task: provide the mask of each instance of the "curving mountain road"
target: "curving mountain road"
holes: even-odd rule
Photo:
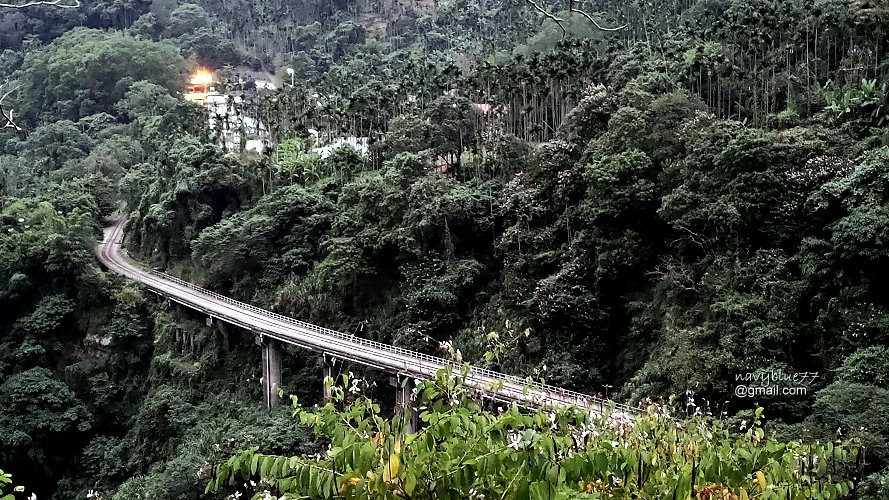
[[[229,298],[158,271],[144,269],[123,255],[122,243],[126,221],[122,219],[104,230],[104,240],[96,246],[97,257],[107,268],[140,283],[153,292],[194,310],[261,335],[325,355],[390,372],[421,379],[434,380],[436,372],[445,367],[452,367],[455,373],[460,373],[463,367],[445,359],[369,340],[306,323]],[[497,401],[535,407],[551,405],[581,407],[598,414],[605,412],[611,403],[599,398],[548,385],[530,384],[521,378],[471,366],[465,376],[464,385],[482,391]],[[623,405],[615,405],[615,412],[632,419],[639,410]]]

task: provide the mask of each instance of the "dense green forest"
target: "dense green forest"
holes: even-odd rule
[[[272,0],[98,0],[89,2],[0,3],[0,443],[0,496],[18,483],[41,499],[197,499],[256,492],[250,481],[261,471],[273,491],[327,498],[332,492],[300,490],[277,460],[337,450],[305,470],[348,465],[361,473],[333,478],[402,497],[412,474],[417,498],[492,498],[719,498],[838,498],[855,482],[850,499],[889,498],[889,52],[889,6],[869,0],[595,0],[338,0],[323,2]],[[594,446],[632,442],[634,452],[585,451],[632,475],[608,486],[565,486],[586,474],[568,429],[594,424],[569,413],[551,426],[546,414],[494,413],[463,396],[427,415],[429,450],[388,438],[391,391],[385,375],[350,366],[371,399],[336,405],[361,429],[343,429],[332,409],[262,408],[259,353],[250,334],[213,330],[201,316],[159,299],[122,277],[102,270],[92,251],[103,227],[122,213],[130,218],[126,247],[132,257],[238,299],[341,331],[635,404],[654,403],[691,423],[674,429],[657,416],[634,431],[604,430]],[[214,70],[240,102],[238,112],[260,119],[270,130],[266,153],[225,149],[204,110],[182,99],[188,74],[200,66]],[[321,403],[322,383],[315,355],[289,347],[284,354],[284,390],[303,404]],[[435,446],[451,446],[487,475],[450,474]],[[809,490],[786,490],[800,456],[833,456],[829,472],[803,459]],[[342,147],[323,159],[311,149],[348,135],[369,138],[368,154]],[[739,397],[735,387],[778,374],[784,393]],[[453,480],[446,494],[415,476],[429,466]],[[841,459],[822,444],[849,438],[862,446]],[[427,389],[429,405],[453,389],[445,379]],[[258,76],[276,82],[274,92],[243,83]],[[758,467],[782,490],[764,488],[754,473]],[[694,482],[702,456],[724,468],[703,471]],[[561,454],[542,465],[532,450]],[[400,480],[391,470],[394,455],[404,459]],[[677,470],[656,468],[672,456]],[[363,445],[346,460],[340,450]]]

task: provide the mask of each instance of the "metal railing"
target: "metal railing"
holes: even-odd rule
[[[305,322],[245,303],[203,288],[171,275],[155,270],[147,271],[159,279],[168,281],[210,297],[216,300],[272,319],[290,324],[321,336],[331,337],[353,344],[429,363],[441,368],[449,367],[459,374],[465,366],[451,360],[367,339]],[[635,415],[640,409],[581,393],[503,373],[470,365],[466,376],[479,376],[495,381],[537,391],[546,399],[563,402],[570,401],[581,407],[597,406],[601,409],[610,408]],[[496,392],[496,388],[487,389]]]
[[[250,312],[256,315],[298,327],[312,336],[319,336],[316,340],[335,339],[347,343],[346,347],[357,346],[377,351],[366,353],[371,355],[392,354],[409,360],[430,363],[436,370],[447,367],[459,374],[467,367],[450,360],[355,336],[302,321],[254,306],[197,286],[180,278],[152,269],[148,269],[142,264],[129,258],[121,245],[121,257],[130,268],[136,270],[136,274],[153,276],[149,281],[169,282],[189,289],[235,308]],[[484,383],[486,378],[491,385],[482,389],[513,401],[518,400],[538,405],[544,402],[556,402],[590,409],[598,407],[600,413],[609,407],[632,416],[640,413],[639,409],[581,393],[519,377],[469,365],[463,382],[474,379]],[[404,370],[425,377],[435,376],[435,372],[426,373],[421,370],[411,370],[405,362]],[[162,293],[170,293],[161,287],[139,279],[147,287]],[[113,261],[113,249],[103,245],[106,259]],[[120,241],[111,238],[107,243],[120,245]],[[203,310],[198,303],[192,303],[189,307]],[[532,390],[538,393],[536,398],[527,397]],[[300,345],[297,339],[290,337],[289,342]],[[114,231],[122,233],[123,226],[119,225]],[[318,348],[322,346],[304,346],[308,348]],[[229,316],[228,321],[238,320]],[[394,363],[387,368],[395,368]],[[187,300],[184,296],[179,299]],[[252,327],[257,326],[245,323]]]

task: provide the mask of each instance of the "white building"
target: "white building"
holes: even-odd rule
[[[337,138],[327,145],[321,147],[313,148],[312,152],[316,154],[323,159],[328,157],[337,149],[344,146],[350,146],[362,155],[366,155],[369,149],[369,137],[359,137],[351,136]],[[313,129],[309,129],[309,133],[313,136],[317,143],[319,133]]]
[[[241,105],[243,101],[240,96],[226,95],[211,91],[207,94],[203,104],[208,114],[208,120],[211,130],[220,130],[224,146],[227,151],[239,152],[241,147],[242,133],[245,140],[244,150],[261,153],[265,150],[269,135],[267,127],[255,118],[246,115]]]

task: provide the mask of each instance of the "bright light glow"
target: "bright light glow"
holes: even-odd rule
[[[190,83],[193,85],[209,85],[213,83],[213,77],[212,73],[207,70],[203,68],[199,68],[191,78]]]

